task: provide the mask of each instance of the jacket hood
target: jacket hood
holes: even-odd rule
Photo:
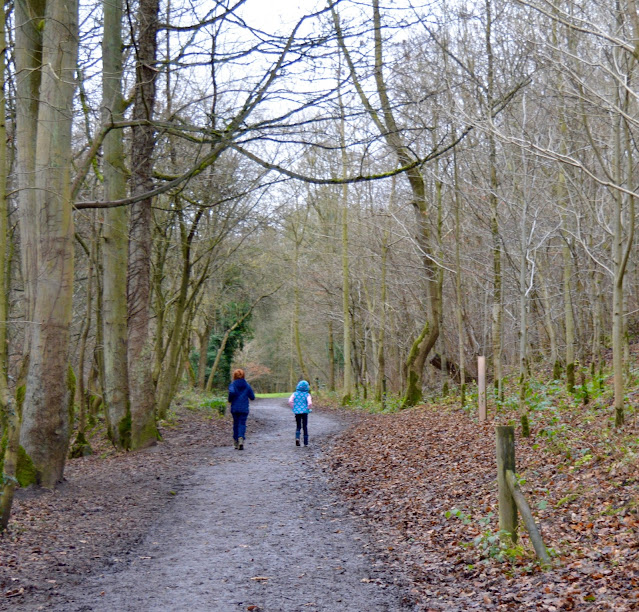
[[[242,379],[238,379],[234,380],[232,384],[237,391],[241,391],[245,389],[248,385],[248,384],[245,379],[241,378]]]
[[[302,380],[297,384],[296,391],[309,393],[310,389],[309,383],[306,380]]]

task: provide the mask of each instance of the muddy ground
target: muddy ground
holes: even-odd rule
[[[20,491],[16,502],[12,533],[0,542],[1,609],[70,611],[172,610],[335,611],[416,609],[403,570],[388,557],[385,536],[368,532],[366,526],[348,512],[338,492],[329,488],[324,458],[345,420],[334,412],[314,412],[310,418],[311,445],[307,448],[294,446],[294,420],[282,400],[258,400],[252,408],[245,451],[236,451],[230,444],[230,421],[189,414],[164,431],[164,442],[151,450],[133,454],[107,454],[70,462],[66,483],[54,492]]]

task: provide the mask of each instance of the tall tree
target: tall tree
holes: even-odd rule
[[[35,465],[38,482],[50,488],[62,479],[69,439],[68,389],[67,383],[73,278],[73,225],[70,178],[72,159],[71,135],[78,35],[78,9],[76,0],[54,0],[40,1],[18,0],[16,4],[16,68],[18,81],[26,81],[17,97],[18,148],[27,147],[19,155],[21,226],[23,234],[22,254],[25,261],[26,285],[28,291],[27,314],[32,310],[31,326],[28,332],[30,355],[21,433],[22,444]]]
[[[152,339],[150,335],[151,281],[152,197],[147,197],[131,205],[128,262],[128,359],[130,395],[131,431],[131,447],[142,448],[155,443],[158,437],[155,415],[155,397],[152,372]],[[135,60],[135,99],[132,115],[134,123],[132,130],[131,171],[131,192],[133,196],[141,196],[152,191],[155,141],[155,131],[153,124],[156,99],[156,77],[157,37],[159,26],[159,0],[140,0],[137,15],[137,31],[133,33]]]
[[[131,444],[131,414],[129,402],[127,355],[127,299],[126,286],[128,231],[128,208],[123,206],[103,210],[102,237],[102,309],[105,412],[110,439],[117,448],[128,448]],[[122,122],[124,110],[124,102],[122,94],[122,80],[123,76],[122,55],[123,0],[103,0],[104,30],[102,45],[103,70],[102,75],[102,119],[104,127]],[[103,156],[104,194],[107,201],[124,200],[127,190],[127,170],[124,165],[124,151],[122,129],[112,129],[105,136],[103,142]]]

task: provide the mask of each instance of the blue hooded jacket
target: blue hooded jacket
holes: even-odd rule
[[[228,400],[231,404],[231,412],[244,413],[249,413],[249,400],[254,400],[255,396],[251,387],[245,379],[241,378],[233,381],[229,386]]]
[[[308,404],[308,398],[310,391],[309,382],[302,380],[296,385],[296,390],[291,397],[292,403],[292,410],[294,414],[306,414],[310,412]]]

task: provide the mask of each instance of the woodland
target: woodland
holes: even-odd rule
[[[477,401],[477,356],[488,359],[490,409],[526,436],[539,431],[560,455],[574,461],[576,449],[555,445],[562,435],[596,428],[606,433],[613,465],[636,466],[639,443],[637,428],[639,269],[634,243],[639,124],[639,9],[635,1],[493,0],[307,1],[272,28],[252,0],[5,0],[0,15],[0,262],[0,421],[2,466],[0,531],[8,527],[16,487],[56,488],[64,479],[67,461],[108,445],[117,451],[137,451],[157,444],[179,392],[195,391],[211,406],[224,395],[232,367],[242,367],[257,392],[290,392],[302,376],[330,403],[385,413],[391,424],[426,402],[472,412]],[[636,503],[622,503],[632,519],[636,535]],[[575,411],[560,431],[561,407]],[[593,443],[578,455],[594,461]],[[637,486],[631,469],[622,486]]]

